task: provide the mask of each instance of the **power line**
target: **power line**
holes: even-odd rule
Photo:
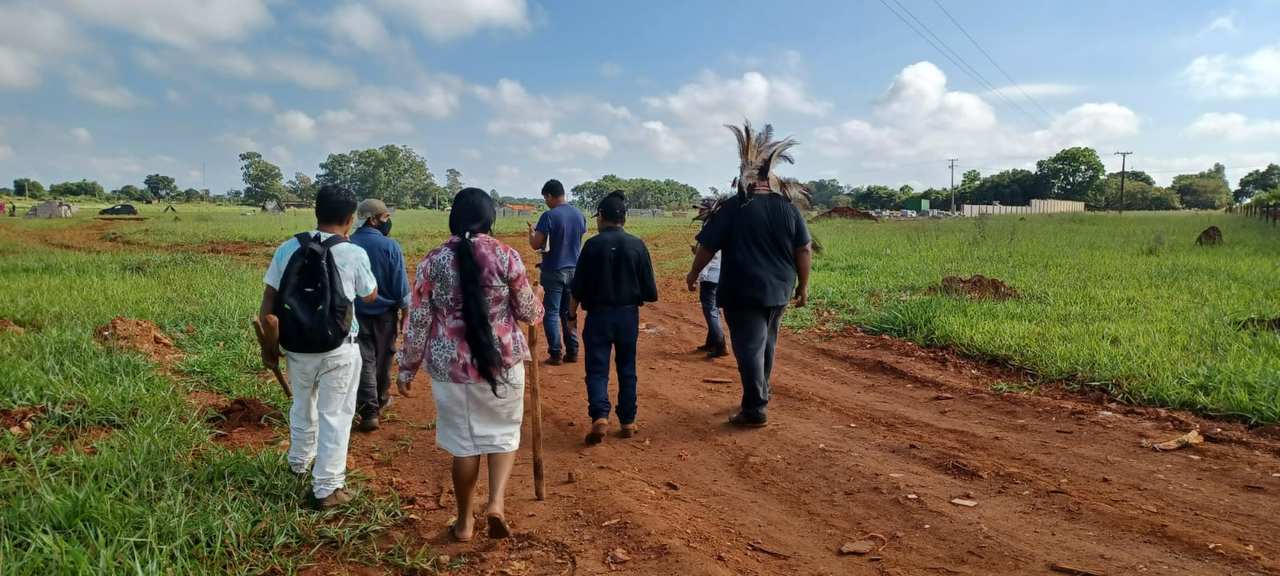
[[[934,0],[935,4],[946,16],[992,65],[1021,93],[1023,97],[1034,105],[1047,119],[1051,119],[1052,115],[1015,80],[1004,68],[1000,66],[987,50],[984,49],[981,45],[952,15],[942,4],[939,0]]]
[[[1122,151],[1118,151],[1113,154],[1122,157],[1121,181],[1120,192],[1119,212],[1123,215],[1125,193],[1126,173],[1126,168],[1127,156],[1132,154],[1132,151],[1120,152]]]
[[[954,175],[956,163],[959,159],[953,158],[948,159],[950,171],[951,213],[955,214],[955,205],[956,201]]]
[[[1024,108],[1006,96],[963,58],[959,53],[953,50],[922,21],[918,18],[904,5],[898,0],[892,0],[901,9],[901,13],[888,4],[887,0],[879,0],[882,4],[913,31],[953,64],[1006,104],[1022,113],[1035,124],[1039,124],[1040,120],[1032,115]],[[917,23],[912,25],[912,20]]]

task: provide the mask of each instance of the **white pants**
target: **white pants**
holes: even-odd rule
[[[294,473],[303,474],[311,467],[314,497],[321,500],[344,486],[349,439],[355,408],[362,360],[357,343],[347,342],[331,352],[310,354],[286,352],[289,379],[293,392],[293,402],[290,411],[290,445],[287,459]]]

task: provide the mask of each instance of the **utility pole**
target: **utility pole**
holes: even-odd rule
[[[1121,183],[1120,190],[1120,196],[1119,213],[1123,213],[1125,194],[1126,170],[1126,166],[1127,156],[1134,152],[1131,151],[1122,152],[1118,151],[1113,154],[1118,155],[1122,157]]]
[[[956,212],[956,199],[955,194],[954,171],[958,159],[952,158],[953,159],[948,159],[950,171],[951,205],[951,212],[954,216]]]

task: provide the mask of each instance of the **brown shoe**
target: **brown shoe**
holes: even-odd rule
[[[353,498],[345,489],[339,488],[325,498],[321,499],[315,498],[313,492],[313,499],[317,508],[321,510],[330,510],[347,504],[351,502]]]
[[[591,445],[600,444],[606,436],[609,422],[607,419],[601,418],[593,421],[591,430],[587,435],[585,439],[586,444]]]
[[[367,433],[375,431],[379,429],[379,418],[376,416],[367,416],[362,418],[356,428],[357,431]]]
[[[728,423],[733,426],[741,428],[763,428],[768,425],[767,418],[761,417],[751,417],[739,412],[729,418]]]
[[[634,423],[630,423],[628,424],[622,424],[619,434],[619,438],[627,439],[631,438],[638,433],[638,426]]]

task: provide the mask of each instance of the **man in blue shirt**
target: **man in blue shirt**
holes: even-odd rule
[[[544,289],[544,324],[549,352],[548,365],[559,365],[563,362],[576,362],[579,346],[576,323],[570,315],[571,287],[587,227],[585,215],[581,211],[567,203],[564,186],[557,180],[553,179],[546,182],[542,189],[542,196],[550,209],[542,214],[536,226],[529,225],[529,241],[532,248],[544,253],[541,265],[541,283]]]
[[[361,202],[357,210],[357,221],[364,224],[349,238],[352,243],[364,249],[379,288],[376,301],[368,302],[356,301],[356,317],[360,327],[358,340],[362,361],[362,368],[357,396],[357,413],[360,417],[358,431],[371,432],[378,428],[380,412],[390,404],[391,365],[394,357],[398,327],[400,323],[402,311],[407,309],[409,302],[409,285],[402,251],[398,243],[389,238],[391,227],[391,215],[385,204],[379,199],[367,199]]]

